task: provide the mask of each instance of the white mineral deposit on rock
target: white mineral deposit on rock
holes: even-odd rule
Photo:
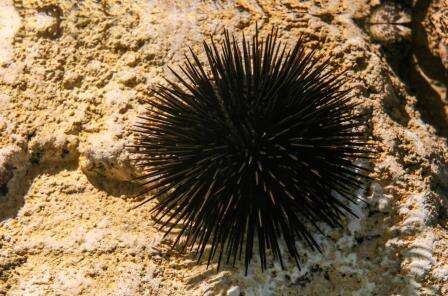
[[[226,293],[227,296],[239,296],[241,293],[240,287],[236,286],[232,286],[234,287],[229,288]]]
[[[14,36],[19,29],[21,24],[20,16],[13,6],[13,0],[5,0],[0,3],[0,40],[3,40],[0,44],[0,65],[4,64],[8,64],[12,62],[14,55],[13,51],[14,51],[12,44]]]
[[[43,12],[38,12],[31,18],[27,24],[27,29],[32,30],[38,33],[42,34],[48,31],[57,26],[57,20],[55,17]]]

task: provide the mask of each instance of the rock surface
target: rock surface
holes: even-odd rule
[[[3,0],[0,4],[0,158],[0,295],[355,295],[448,295],[448,156],[447,133],[448,103],[442,98],[435,104],[425,104],[419,92],[414,92],[390,64],[384,50],[359,24],[367,20],[381,2],[374,0],[286,0],[278,1],[124,0],[120,1],[30,0]],[[243,29],[248,36],[254,31],[256,22],[263,35],[273,26],[279,26],[283,40],[294,41],[302,33],[308,47],[319,45],[319,55],[332,57],[332,65],[338,72],[347,69],[356,100],[362,103],[361,107],[372,111],[372,129],[382,153],[373,165],[375,181],[367,192],[360,193],[368,202],[353,209],[360,219],[347,219],[345,229],[326,230],[326,236],[317,236],[323,248],[323,255],[303,249],[301,271],[291,261],[284,270],[274,263],[263,274],[255,261],[246,278],[240,265],[226,266],[218,273],[203,262],[196,264],[193,255],[169,251],[173,237],[164,237],[151,220],[150,205],[128,211],[139,202],[132,198],[136,190],[128,181],[137,173],[124,146],[132,142],[131,129],[153,85],[169,75],[168,66],[178,66],[189,46],[203,58],[200,43],[212,33],[218,41],[224,28],[238,34]],[[429,79],[428,83],[436,89],[444,88]],[[431,36],[432,28],[424,24]],[[423,15],[423,25],[429,17]]]
[[[440,58],[442,63],[448,72],[448,0],[435,0],[437,1],[432,1],[428,9],[428,16],[424,24],[427,29],[428,34],[428,38],[429,48],[434,55],[438,55]]]

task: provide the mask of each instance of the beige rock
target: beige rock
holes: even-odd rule
[[[81,148],[80,165],[81,170],[88,175],[92,176],[109,178],[120,181],[128,181],[132,179],[133,169],[130,164],[130,155],[126,152],[125,143],[123,140],[119,140],[113,137],[112,132],[106,132],[98,135],[91,136],[85,145]]]
[[[14,9],[12,0],[5,0],[0,3],[0,40],[3,40],[0,44],[0,65],[7,63],[9,64],[13,57],[13,50],[12,43],[14,36],[19,29],[21,22],[18,12]]]
[[[448,153],[446,139],[438,134],[433,122],[421,119],[424,109],[387,63],[382,51],[356,23],[368,20],[375,6],[381,4],[378,0],[240,1],[159,0],[147,1],[0,1],[0,85],[0,204],[0,295],[223,295],[227,294],[264,295],[402,295],[448,294],[446,254],[448,247],[447,219],[445,214]],[[131,127],[142,110],[144,99],[152,99],[149,89],[170,75],[167,66],[178,67],[190,47],[205,61],[201,43],[212,34],[218,43],[224,28],[239,35],[243,29],[247,37],[255,31],[256,22],[262,35],[270,31],[272,25],[279,25],[282,40],[294,42],[302,33],[306,47],[318,46],[318,54],[331,57],[335,71],[345,70],[356,102],[364,109],[372,111],[371,125],[381,153],[373,163],[375,181],[369,190],[358,193],[368,202],[352,208],[361,219],[346,218],[344,229],[324,229],[325,235],[315,234],[323,250],[322,254],[308,250],[298,241],[302,256],[300,271],[286,256],[284,271],[270,256],[268,269],[262,274],[256,256],[246,278],[243,263],[238,261],[235,267],[224,265],[219,273],[214,272],[215,262],[207,269],[206,262],[196,263],[192,253],[181,254],[169,248],[175,237],[164,238],[150,211],[156,200],[131,211],[140,200],[134,196],[139,192],[128,181],[138,174],[124,145],[132,143]],[[58,9],[62,11],[60,27],[54,28]],[[61,35],[47,34],[55,30]],[[444,100],[440,109],[447,108]]]

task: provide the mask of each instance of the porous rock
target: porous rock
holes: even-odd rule
[[[251,295],[402,295],[448,294],[446,258],[448,240],[446,207],[448,150],[446,139],[438,130],[437,121],[422,117],[425,109],[387,62],[383,51],[358,24],[367,21],[381,1],[349,0],[321,1],[203,1],[197,0],[175,1],[158,0],[148,1],[18,1],[0,2],[0,113],[3,125],[0,129],[0,189],[5,194],[0,200],[0,294],[15,295],[67,294],[90,295],[212,295],[229,293]],[[273,25],[279,26],[282,40],[294,42],[301,35],[307,47],[317,47],[317,56],[332,56],[331,64],[336,72],[345,70],[356,102],[365,110],[371,110],[371,127],[381,155],[371,164],[375,180],[370,189],[358,194],[367,202],[351,207],[360,219],[347,218],[343,228],[314,234],[324,253],[312,252],[297,242],[302,258],[300,270],[286,258],[284,270],[270,258],[267,271],[261,272],[256,256],[246,278],[242,262],[224,266],[217,274],[204,261],[197,264],[190,253],[182,254],[169,249],[174,237],[162,238],[163,234],[154,223],[149,210],[155,201],[133,210],[139,200],[134,198],[136,191],[127,188],[128,181],[138,174],[124,145],[132,143],[131,129],[146,99],[154,99],[149,89],[165,77],[172,78],[167,66],[178,67],[191,46],[203,62],[202,41],[212,35],[218,43],[225,28],[239,36],[243,29],[247,37],[255,32],[256,23],[262,36],[267,34]],[[442,100],[440,110],[447,109],[447,102]],[[112,183],[120,190],[109,190]],[[61,22],[55,22],[59,13]]]

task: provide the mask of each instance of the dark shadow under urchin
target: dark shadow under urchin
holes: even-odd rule
[[[335,197],[334,193],[351,203],[358,202],[354,191],[364,187],[369,179],[369,170],[354,163],[357,159],[371,159],[375,155],[366,124],[367,114],[354,112],[356,105],[349,94],[351,89],[344,88],[345,79],[342,73],[336,74],[330,69],[328,60],[322,61],[314,57],[314,51],[306,51],[301,38],[292,49],[277,39],[278,31],[274,30],[263,40],[256,34],[250,41],[243,36],[239,43],[226,31],[223,43],[203,42],[209,69],[204,67],[193,51],[179,71],[172,71],[176,79],[154,89],[154,97],[145,101],[148,107],[135,129],[136,141],[132,148],[145,172],[139,178],[144,186],[143,195],[157,188],[157,193],[140,204],[156,199],[158,203],[152,209],[158,222],[169,234],[176,225],[182,226],[173,245],[195,249],[199,261],[209,245],[208,264],[216,257],[219,267],[222,262],[231,263],[244,258],[246,273],[254,252],[258,251],[262,270],[266,269],[268,251],[284,266],[280,243],[282,239],[291,257],[299,266],[299,253],[295,241],[300,240],[313,250],[321,250],[311,233],[315,229],[319,231],[318,221],[333,227],[340,227],[343,216],[354,215],[347,203]]]

